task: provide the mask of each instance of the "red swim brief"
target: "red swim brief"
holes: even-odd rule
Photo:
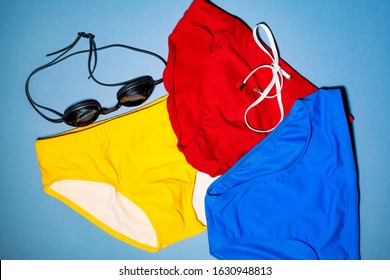
[[[167,107],[171,123],[178,140],[178,148],[193,167],[214,177],[223,174],[232,166],[248,151],[267,136],[269,132],[261,133],[250,130],[245,122],[246,119],[254,128],[271,128],[277,125],[281,115],[279,104],[275,98],[266,98],[246,114],[246,110],[259,98],[259,94],[267,88],[274,76],[273,72],[266,68],[256,71],[247,82],[245,87],[240,90],[243,81],[253,69],[265,64],[270,65],[275,61],[256,44],[251,30],[243,21],[205,0],[194,0],[169,37],[169,51],[167,65],[163,74],[164,85],[168,93]],[[288,113],[296,99],[304,97],[316,91],[317,87],[300,74],[280,58],[279,66],[292,77],[283,80],[282,101],[285,116]]]

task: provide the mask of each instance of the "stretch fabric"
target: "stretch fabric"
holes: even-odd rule
[[[43,186],[46,193],[58,199],[116,238],[144,250],[155,252],[173,243],[201,232],[205,230],[204,196],[206,189],[213,180],[209,175],[198,172],[188,163],[183,155],[176,147],[176,137],[171,127],[166,108],[167,95],[134,111],[80,128],[49,137],[38,139],[36,143],[37,156],[42,175]]]
[[[211,254],[218,259],[359,259],[358,189],[355,163],[346,113],[344,109],[341,92],[337,89],[321,89],[306,97],[296,101],[290,112],[274,130],[243,157],[227,172],[211,184],[206,195],[206,216],[208,225],[207,229]]]
[[[318,88],[280,58],[272,33],[265,24],[258,25],[252,30],[242,21],[206,0],[195,0],[181,18],[170,35],[168,41],[169,50],[166,68],[163,73],[163,81],[168,94],[167,106],[170,120],[177,139],[177,146],[194,168],[215,177],[224,173],[231,167],[247,152],[270,133],[290,110],[295,100],[306,96],[316,91]],[[269,48],[258,34],[262,30],[266,31],[266,36],[270,42]]]

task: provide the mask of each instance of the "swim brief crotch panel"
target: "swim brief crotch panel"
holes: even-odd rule
[[[340,91],[336,89],[320,90],[305,98],[296,102],[290,112],[278,127],[244,156],[229,170],[211,185],[206,196],[206,212],[210,249],[211,255],[221,259],[359,259],[358,192],[356,170],[347,120]]]
[[[187,163],[182,153],[177,150],[175,136],[172,130],[166,109],[166,95],[150,104],[125,114],[81,128],[50,137],[36,140],[36,149],[45,192],[62,201],[92,222],[115,237],[129,244],[148,251],[155,252],[175,242],[202,232],[206,228],[198,219],[192,203],[195,183],[196,170]]]
[[[257,133],[249,130],[244,121],[245,110],[259,97],[259,92],[264,90],[272,79],[272,71],[265,69],[254,74],[242,91],[238,90],[245,78],[254,68],[264,64],[272,64],[272,60],[259,48],[253,38],[251,29],[241,20],[217,7],[208,1],[200,0],[195,0],[178,23],[169,37],[168,43],[169,49],[167,64],[163,74],[164,85],[169,94],[167,103],[169,115],[173,129],[178,139],[178,149],[184,153],[188,162],[196,169],[214,176],[220,175],[227,171],[231,166],[249,150],[265,137],[269,133]],[[296,99],[304,97],[317,90],[317,87],[301,75],[281,58],[280,65],[284,71],[291,75],[291,79],[285,79],[282,92],[284,110],[287,115]],[[257,128],[269,128],[275,126],[281,117],[276,99],[267,99],[249,112],[247,117],[250,124]]]

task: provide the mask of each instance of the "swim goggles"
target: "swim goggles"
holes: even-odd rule
[[[130,107],[140,105],[148,99],[153,91],[156,85],[161,83],[163,79],[155,80],[150,76],[146,75],[122,82],[116,83],[104,83],[99,81],[94,77],[93,73],[96,68],[97,60],[97,51],[114,47],[120,47],[154,56],[162,61],[166,66],[166,62],[162,57],[155,53],[145,50],[121,44],[113,44],[97,48],[93,34],[83,32],[79,32],[73,43],[62,49],[47,55],[50,56],[58,54],[58,56],[50,62],[39,67],[30,73],[26,81],[25,88],[27,98],[34,109],[45,119],[54,123],[60,123],[64,122],[70,126],[79,127],[87,126],[91,124],[101,115],[105,115],[113,112],[117,110],[122,106]],[[52,66],[72,56],[85,52],[89,52],[88,59],[88,69],[90,77],[95,82],[104,86],[122,86],[117,93],[117,104],[110,108],[103,108],[97,100],[91,99],[82,101],[70,106],[62,113],[48,107],[36,103],[32,98],[29,91],[29,84],[31,77],[40,71]],[[78,42],[82,38],[87,38],[89,41],[89,50],[78,51],[65,56]],[[58,118],[52,118],[43,113],[40,109],[48,111],[60,117]],[[92,68],[92,59],[94,62]]]

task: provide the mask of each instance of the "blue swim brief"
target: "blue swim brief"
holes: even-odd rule
[[[228,171],[210,185],[205,200],[210,254],[219,259],[359,259],[358,187],[355,162],[347,119],[340,90],[336,89],[320,89],[307,97],[296,101],[290,112],[274,131],[261,141],[245,155]]]

